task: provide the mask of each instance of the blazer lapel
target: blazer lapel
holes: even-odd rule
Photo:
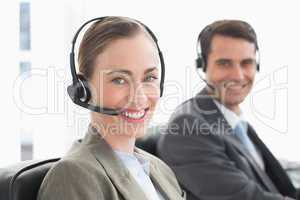
[[[252,157],[247,151],[241,143],[233,136],[228,136],[230,137],[226,137],[226,140],[230,141],[230,143],[234,145],[239,152],[241,154],[246,158],[253,170],[260,179],[264,185],[270,192],[274,192],[278,193],[278,191],[270,179],[265,173],[265,172],[261,170],[261,169],[256,162]]]
[[[123,195],[124,199],[130,200],[135,199],[147,199],[143,191],[122,162],[114,153],[112,149],[99,134],[94,128],[90,126],[87,134],[83,141],[88,147],[91,151],[99,163],[105,170],[108,176],[111,180],[119,192]]]
[[[272,181],[277,187],[281,194],[292,197],[296,198],[296,190],[287,174],[281,166],[279,162],[277,160],[262,141],[260,139],[253,128],[250,124],[248,124],[249,128],[249,134],[248,134],[250,138],[256,146],[261,152],[263,156],[265,162],[266,168],[266,172],[269,176]]]
[[[214,127],[215,126],[213,125],[217,123],[218,129],[214,129],[212,130],[213,134],[216,134],[221,136],[219,137],[224,137],[224,139],[228,141],[233,145],[235,146],[239,153],[245,157],[257,175],[268,190],[274,192],[278,192],[278,191],[270,179],[264,173],[253,158],[251,156],[240,141],[235,136],[234,132],[225,118],[213,101],[212,97],[209,95],[206,89],[203,89],[197,96],[197,101],[198,107],[202,109],[200,110],[204,110],[207,112],[202,113],[205,119],[210,125],[210,127]]]
[[[159,191],[164,198],[164,199],[168,200],[178,199],[182,199],[182,198],[175,189],[175,187],[170,187],[170,185],[166,180],[164,177],[165,177],[165,175],[161,173],[159,169],[151,159],[150,160],[150,177],[155,186]],[[147,156],[143,155],[143,153],[136,148],[136,151],[142,156],[146,159],[149,160],[149,159]]]

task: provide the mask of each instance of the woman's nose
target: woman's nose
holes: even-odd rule
[[[131,98],[130,102],[135,106],[139,108],[143,108],[147,106],[148,104],[148,100],[147,91],[145,87],[144,87],[142,83],[139,83],[135,84],[134,88],[132,88],[132,91],[130,97]]]

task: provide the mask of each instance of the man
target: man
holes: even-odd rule
[[[207,86],[199,94],[180,105],[172,116],[169,122],[167,132],[160,140],[158,146],[158,155],[169,164],[174,171],[181,185],[187,192],[187,200],[279,200],[296,198],[296,191],[289,178],[276,159],[260,139],[253,128],[246,120],[239,106],[249,93],[253,85],[256,72],[259,68],[259,63],[257,59],[258,49],[256,34],[251,26],[246,22],[235,20],[222,20],[210,24],[200,33],[198,41],[199,45],[197,64],[197,69],[202,68],[206,75]]]

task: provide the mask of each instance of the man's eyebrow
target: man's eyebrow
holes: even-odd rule
[[[233,59],[225,58],[220,58],[215,61],[217,62],[222,62],[226,61],[227,62],[231,62],[232,60]]]
[[[245,58],[241,60],[243,61],[256,61],[256,59],[254,58],[248,57],[250,58]]]

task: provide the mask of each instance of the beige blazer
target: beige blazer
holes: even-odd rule
[[[87,134],[81,143],[76,142],[67,155],[60,160],[54,167],[50,169],[43,181],[38,194],[38,200],[146,200],[147,198],[143,191],[122,162],[113,151],[111,147],[107,144],[103,138],[90,127]],[[135,148],[135,151],[150,161],[150,178],[159,190],[162,195],[165,199],[178,200],[183,199],[183,192],[178,184],[174,174],[168,166],[159,159],[140,149]]]

